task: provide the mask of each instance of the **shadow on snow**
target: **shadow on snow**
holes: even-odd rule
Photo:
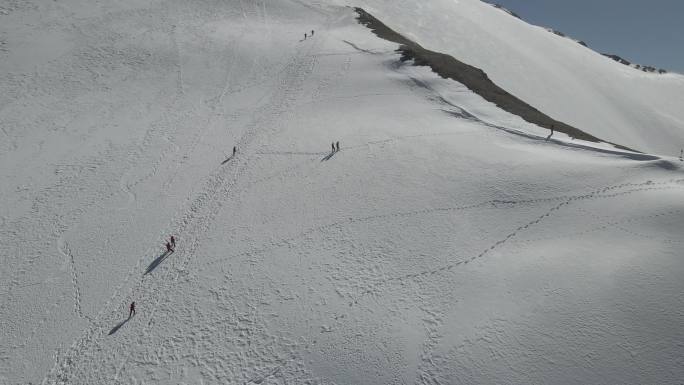
[[[131,318],[131,317],[128,318],[122,321],[113,328],[112,328],[108,334],[108,335],[112,335],[115,333],[128,322]]]
[[[330,160],[337,152],[338,151],[333,151],[331,152],[323,158],[322,157],[321,162]]]
[[[234,158],[234,155],[231,156],[226,158],[221,164],[222,165],[224,165]]]
[[[150,273],[160,265],[172,252],[173,251],[167,251],[158,257],[152,262],[150,264],[143,275],[146,275]]]

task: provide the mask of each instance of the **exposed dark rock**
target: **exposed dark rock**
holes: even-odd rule
[[[522,20],[522,18],[518,15],[509,9],[508,9],[500,4],[496,3],[489,3],[491,2],[484,0],[480,0],[483,2],[494,7],[503,11],[507,13],[512,16]]]
[[[549,28],[547,30],[559,36],[564,37],[568,37],[565,34],[559,31]]]
[[[550,129],[552,126],[555,131],[562,132],[574,138],[595,142],[603,141],[581,130],[552,118],[546,115],[498,86],[488,78],[487,74],[480,69],[462,62],[449,55],[428,50],[391,29],[361,8],[356,8],[359,23],[367,27],[380,38],[400,44],[397,51],[401,54],[401,61],[413,60],[414,65],[430,67],[433,71],[443,78],[452,79],[464,85],[469,89],[500,108],[508,112],[516,115],[533,124]],[[629,150],[628,148],[613,144],[617,147]]]
[[[632,64],[628,61],[617,55],[611,54],[607,54],[603,53],[602,55],[612,59],[617,62],[626,65],[630,65]]]
[[[490,4],[496,8],[500,9],[514,17],[515,17],[522,20],[522,18],[514,12],[506,8],[499,4]]]
[[[655,67],[651,66],[646,66],[638,64],[633,64],[621,57],[617,55],[609,54],[602,54],[602,55],[612,59],[617,62],[634,68],[645,72],[663,74],[667,73],[667,71],[663,69],[659,69]]]

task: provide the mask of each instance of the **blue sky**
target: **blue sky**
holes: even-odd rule
[[[585,41],[596,51],[617,54],[635,63],[657,67],[684,73],[684,0],[496,0],[490,0],[504,6],[515,12],[524,19],[534,24],[554,28],[576,39]]]

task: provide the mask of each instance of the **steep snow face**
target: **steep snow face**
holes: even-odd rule
[[[295,1],[101,1],[62,0],[55,2],[13,2],[0,8],[0,35],[4,41],[0,71],[0,199],[0,385],[9,384],[379,384],[676,383],[684,377],[684,269],[681,230],[684,226],[684,174],[680,160],[586,147],[502,111],[458,83],[440,78],[426,68],[401,64],[395,47],[357,24],[352,9]],[[174,253],[166,254],[164,245],[172,233],[178,241]],[[135,300],[138,314],[128,318],[128,305]],[[340,151],[331,152],[332,141],[340,141]]]
[[[603,139],[642,151],[674,156],[684,144],[684,76],[678,74],[656,75],[621,65],[568,39],[548,33],[544,28],[533,26],[479,0],[444,0],[424,1],[402,0],[361,0],[351,5],[362,6],[395,30],[431,50],[447,53],[464,62],[484,70],[495,83],[550,116]]]

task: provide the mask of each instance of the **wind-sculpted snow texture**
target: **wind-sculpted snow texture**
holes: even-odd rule
[[[662,154],[639,154],[554,134],[500,109],[454,81],[401,61],[395,44],[381,39],[357,22],[354,9],[325,3],[292,1],[158,2],[61,2],[6,2],[0,6],[0,365],[0,384],[382,384],[679,383],[684,377],[684,245],[680,234],[684,224],[684,163]],[[164,244],[170,235],[178,237],[175,251],[166,254]],[[446,7],[440,16],[464,17],[461,10]],[[644,130],[638,150],[652,144],[650,132]],[[128,305],[135,300],[138,314],[128,319]],[[330,152],[330,142],[340,141],[340,151]]]

